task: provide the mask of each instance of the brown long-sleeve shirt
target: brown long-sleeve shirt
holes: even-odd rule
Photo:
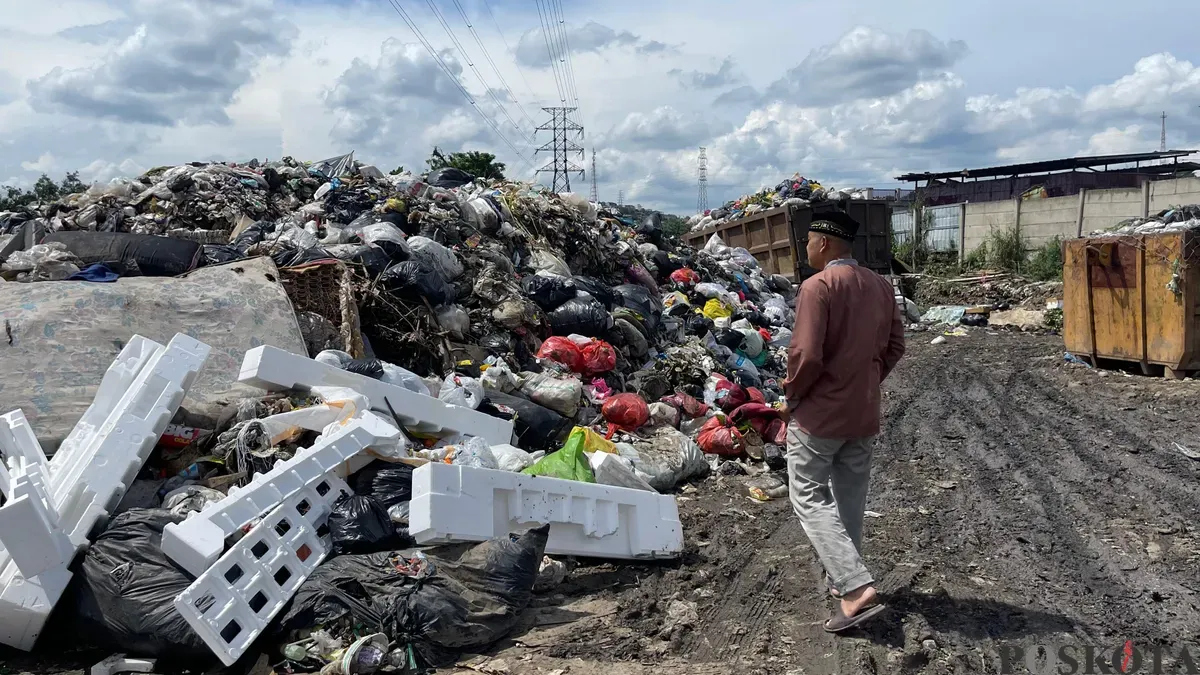
[[[838,260],[803,283],[796,301],[796,320],[789,352],[785,391],[791,416],[803,431],[815,437],[833,439],[856,439],[877,435],[880,430],[880,385],[901,358],[905,350],[902,319],[891,286],[883,277],[848,260]]]

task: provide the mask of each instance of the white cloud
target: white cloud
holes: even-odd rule
[[[48,152],[41,155],[36,161],[30,162],[22,162],[21,167],[26,171],[41,173],[45,173],[57,170],[58,164],[53,155]]]

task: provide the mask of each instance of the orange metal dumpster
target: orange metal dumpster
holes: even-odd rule
[[[1064,243],[1064,339],[1067,351],[1082,357],[1138,362],[1147,372],[1150,364],[1163,365],[1172,376],[1200,369],[1200,265],[1196,255],[1200,252],[1200,240],[1191,230],[1155,234],[1074,239]]]

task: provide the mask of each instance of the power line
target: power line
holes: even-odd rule
[[[520,127],[508,112],[506,108],[493,89],[488,84],[471,59],[468,53],[456,36],[433,0],[426,0],[427,4],[454,44],[488,95],[497,106],[505,117],[518,131],[523,133]]]
[[[562,10],[561,0],[548,0],[557,12],[558,16],[558,28],[561,44],[563,45],[562,54],[565,60],[568,76],[568,81],[573,102],[577,105],[579,104],[578,92],[573,65],[573,59],[571,53],[565,22],[565,17]]]
[[[538,98],[534,92],[526,77],[524,70],[516,53],[510,46],[501,27],[492,10],[487,0],[483,0],[483,4],[496,28],[497,32],[501,38],[507,52],[514,55],[513,60],[531,98],[531,100],[536,102]]]
[[[479,108],[473,97],[441,57],[416,24],[400,5],[398,0],[387,0],[429,53],[443,72],[458,88],[476,113],[480,115],[500,140],[505,143],[514,154],[525,163],[526,169],[532,163],[503,133],[495,122]]]
[[[552,70],[561,102],[565,103],[567,98],[562,80],[559,73],[558,62],[555,56],[554,51],[553,42],[550,36],[550,30],[542,6],[542,0],[534,0],[537,6],[544,39],[547,49],[549,59]]]
[[[530,127],[532,137],[532,129],[537,125],[534,121],[528,114],[518,100],[483,43],[462,6],[459,0],[452,0],[462,17],[465,24],[481,50],[485,58],[491,66],[493,71],[500,81],[505,91],[514,103],[518,106],[518,110]]]

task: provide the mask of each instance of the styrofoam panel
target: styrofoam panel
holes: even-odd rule
[[[280,504],[174,600],[175,608],[225,665],[230,667],[250,647],[328,553],[328,547],[320,535],[320,527],[328,517],[330,511],[308,508],[308,497],[298,494]]]
[[[48,468],[48,462],[37,440],[32,427],[21,410],[16,410],[0,416],[0,452],[6,460],[22,457],[31,463]]]
[[[60,527],[57,516],[49,506],[47,492],[41,466],[26,466],[15,479],[11,499],[0,508],[0,540],[15,543],[0,553],[0,566],[11,559],[25,578],[31,578],[48,570],[69,565],[75,553],[75,548],[67,535]]]
[[[482,437],[491,444],[503,444],[512,441],[512,421],[499,419],[466,407],[451,405],[434,398],[329,365],[270,346],[261,346],[246,352],[238,381],[270,391],[305,390],[318,386],[349,387],[367,397],[373,410],[388,414],[387,400],[403,424],[419,431],[436,434],[460,433],[465,435]]]
[[[0,643],[26,651],[32,649],[55,605],[65,590],[72,575],[66,567],[50,570],[30,579],[23,577],[13,561],[8,561],[0,572]]]
[[[332,431],[319,437],[310,448],[299,450],[293,458],[277,463],[270,471],[256,475],[248,485],[230,490],[225,498],[197,513],[193,513],[182,523],[169,524],[164,530],[161,548],[171,559],[193,575],[200,576],[222,555],[226,538],[257,517],[275,508],[285,500],[300,492],[307,494],[314,503],[336,500],[338,489],[349,490],[335,474],[337,467],[370,445],[397,438],[400,432],[397,428],[373,413],[365,412]]]
[[[176,334],[164,349],[152,349],[143,342],[136,344],[133,339],[105,376],[96,400],[63,444],[70,458],[55,464],[59,457],[57,452],[51,463],[51,496],[61,525],[77,546],[85,545],[92,528],[118,503],[172,418],[208,355],[210,347],[182,334]],[[114,383],[124,383],[133,370],[137,370],[130,385],[122,390],[114,388]],[[108,414],[97,425],[97,410]],[[123,359],[132,346],[133,355]]]
[[[640,490],[432,462],[415,470],[409,517],[410,534],[421,544],[481,541],[549,523],[551,527],[546,552],[550,554],[626,559],[678,557],[683,547],[683,534],[674,497]]]

